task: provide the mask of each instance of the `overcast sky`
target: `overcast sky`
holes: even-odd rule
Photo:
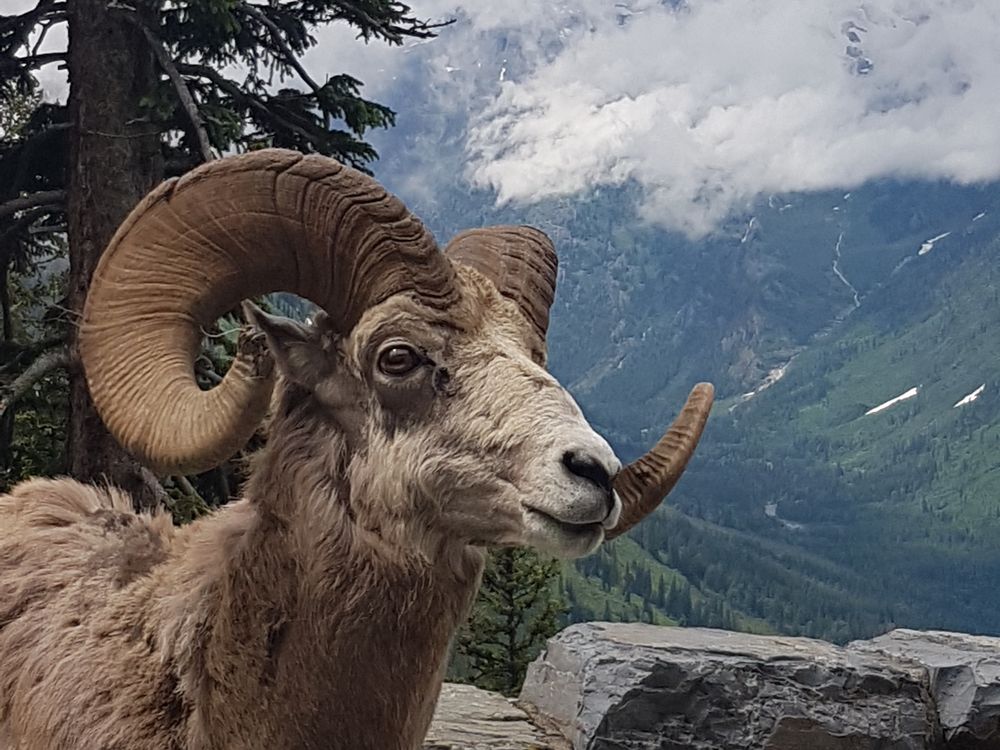
[[[422,83],[438,106],[470,109],[467,180],[496,191],[499,201],[527,202],[632,179],[646,187],[643,214],[653,221],[697,236],[759,195],[775,192],[853,187],[869,179],[890,176],[949,179],[964,183],[1000,179],[1000,0],[678,0],[679,8],[652,0],[567,0],[558,3],[535,0],[409,0],[418,16],[459,19],[436,40],[405,50],[374,44],[364,48],[345,27],[323,30],[306,62],[316,76],[347,71],[364,80],[369,97],[391,96],[393,77],[418,64]],[[520,57],[508,72],[496,48],[501,35]],[[471,79],[460,72],[478,65],[490,68]]]
[[[697,235],[760,194],[855,186],[869,179],[888,176],[949,179],[964,183],[1000,178],[1000,1],[984,0],[690,0],[678,10],[658,2],[589,0],[555,3],[522,0],[455,2],[413,0],[417,13],[460,18],[433,43],[437,64],[426,68],[427,80],[443,86],[456,69],[488,59],[499,30],[520,47],[527,64],[477,103],[467,143],[470,181],[496,190],[500,201],[528,202],[634,178],[646,187],[644,214],[653,221]],[[368,67],[357,72],[376,93],[407,55],[375,48],[355,61]],[[334,49],[319,49],[312,60],[314,68],[340,61]],[[540,39],[558,37],[557,51]],[[467,106],[463,97],[453,97],[454,106]]]

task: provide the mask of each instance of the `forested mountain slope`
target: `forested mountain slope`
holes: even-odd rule
[[[797,546],[852,572],[854,579],[837,580],[846,589],[871,598],[897,623],[915,626],[994,631],[1000,629],[1000,608],[993,593],[1000,560],[1000,364],[997,345],[1000,233],[983,218],[956,231],[897,270],[841,325],[803,350],[777,384],[742,404],[736,399],[722,405],[690,485],[678,504],[687,511]]]
[[[580,563],[566,578],[575,617],[643,618],[784,631],[844,640],[877,632],[893,624],[1000,632],[1000,607],[992,602],[992,583],[1000,566],[1000,471],[996,470],[1000,374],[996,262],[1000,248],[1000,186],[881,182],[850,191],[768,196],[710,236],[696,240],[652,227],[634,216],[635,185],[526,206],[493,207],[492,197],[455,181],[408,198],[443,240],[462,227],[499,222],[533,223],[549,232],[561,252],[560,284],[549,337],[551,366],[626,459],[640,453],[672,417],[690,384],[705,378],[717,384],[720,401],[695,461],[661,517],[636,533],[639,546]],[[866,417],[865,412],[914,388],[918,395]],[[984,385],[974,402],[952,407]]]
[[[639,374],[624,357],[593,383],[576,379],[583,405],[598,410],[625,452],[635,452],[664,415],[660,398],[678,404],[682,388],[697,375],[720,382],[722,397],[693,466],[658,523],[644,525],[637,538],[653,558],[672,567],[710,598],[715,593],[742,616],[761,618],[777,629],[844,640],[896,625],[1000,631],[1000,609],[993,594],[1000,567],[1000,304],[1000,234],[996,191],[884,185],[858,191],[847,198],[855,203],[820,209],[821,196],[813,196],[779,214],[755,218],[749,238],[727,248],[718,238],[701,249],[717,287],[695,280],[671,317],[648,313],[631,331],[647,370]],[[568,302],[563,318],[578,321],[588,307]],[[667,357],[669,376],[656,385],[656,357]],[[659,272],[669,278],[682,263],[674,262]],[[830,238],[840,254],[834,271]],[[896,193],[896,216],[885,208]],[[684,304],[701,308],[685,315]]]
[[[1000,183],[965,186],[917,180],[881,180],[838,190],[762,195],[703,237],[690,237],[639,217],[645,186],[629,181],[535,202],[498,204],[496,193],[470,185],[468,136],[496,92],[530,68],[532,59],[559,54],[563,31],[554,30],[529,51],[521,48],[518,36],[487,30],[472,50],[414,47],[387,97],[401,112],[397,128],[373,139],[382,156],[375,174],[422,216],[443,243],[462,228],[497,223],[527,223],[543,228],[557,244],[561,272],[549,336],[551,367],[626,461],[645,450],[675,414],[693,382],[714,381],[720,399],[695,459],[666,508],[624,541],[567,571],[564,578],[574,618],[650,619],[801,633],[841,640],[868,635],[894,624],[1000,632],[1000,606],[992,592],[1000,567],[1000,445],[1000,343],[996,267],[1000,249]],[[866,412],[916,388],[915,395],[875,413]],[[953,406],[978,391],[975,401]]]

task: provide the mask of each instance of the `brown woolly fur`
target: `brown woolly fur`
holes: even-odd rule
[[[433,713],[452,636],[468,611],[481,575],[484,545],[526,545],[569,558],[591,552],[617,523],[622,507],[611,486],[567,468],[567,451],[585,457],[610,480],[621,468],[607,444],[591,429],[566,391],[533,359],[520,313],[475,270],[460,269],[461,302],[449,314],[429,313],[407,295],[398,295],[368,310],[349,334],[340,335],[321,318],[309,327],[250,311],[264,333],[279,373],[266,448],[254,457],[243,499],[179,529],[163,514],[135,515],[123,494],[66,480],[33,480],[0,497],[0,750],[225,750],[261,748],[280,750],[413,750],[419,747]],[[419,367],[395,377],[379,370],[384,353],[404,345],[419,353]]]
[[[416,219],[372,180],[321,157],[268,150],[206,166],[152,193],[124,223],[95,276],[79,350],[96,400],[116,437],[162,468],[206,466],[239,447],[269,407],[267,447],[254,456],[242,498],[180,529],[164,514],[135,514],[121,492],[66,480],[30,480],[0,498],[0,750],[417,750],[432,718],[451,642],[476,593],[487,546],[527,546],[561,557],[583,556],[653,511],[684,470],[711,407],[711,387],[698,386],[675,424],[649,454],[625,469],[570,396],[544,368],[544,336],[555,285],[555,249],[542,233],[521,227],[465,233],[448,260]],[[240,353],[221,386],[202,392],[192,376],[200,322],[208,306],[273,289],[272,283],[324,302],[323,309],[309,325],[268,315],[250,304],[244,309],[255,330],[241,337]]]
[[[429,724],[451,635],[465,613],[478,580],[482,553],[470,547],[453,558],[431,559],[377,542],[369,533],[347,527],[333,487],[314,476],[316,494],[302,499],[287,491],[294,481],[311,481],[294,470],[260,483],[278,503],[238,501],[199,523],[175,531],[166,515],[134,515],[122,495],[69,481],[34,480],[0,500],[0,731],[0,749],[11,750],[294,748],[416,748]],[[259,463],[294,467],[308,451],[305,431],[260,457]]]
[[[404,295],[368,312],[350,336],[323,344],[328,333],[313,329],[313,352],[333,346],[337,372],[310,375],[308,362],[276,356],[282,372],[273,406],[269,446],[255,457],[244,499],[177,530],[166,515],[134,515],[123,495],[65,480],[33,480],[0,499],[0,724],[9,750],[295,748],[406,750],[418,747],[432,716],[450,641],[475,595],[484,554],[473,542],[517,543],[523,510],[508,480],[493,479],[488,456],[522,456],[527,434],[540,433],[545,416],[568,416],[575,430],[588,430],[563,390],[522,351],[514,311],[506,309],[487,283],[470,274],[463,296],[475,309],[456,308],[456,318],[434,322]],[[406,385],[406,404],[395,403],[394,384],[370,385],[373,341],[405,335],[450,368],[449,387],[436,394],[430,377]],[[516,414],[490,397],[505,381],[522,390]],[[514,433],[498,431],[512,418],[521,421]],[[274,330],[271,349],[289,348]],[[478,367],[483,358],[499,361],[495,368]],[[340,403],[352,393],[362,394],[358,403]],[[334,380],[334,396],[326,395],[326,380]]]

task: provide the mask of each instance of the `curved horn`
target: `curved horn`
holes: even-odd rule
[[[710,383],[700,383],[693,388],[681,412],[659,442],[646,454],[623,469],[615,479],[614,486],[621,500],[622,510],[620,519],[615,528],[607,532],[606,538],[611,539],[627,531],[656,509],[680,478],[700,438],[712,407],[714,388]]]
[[[553,244],[545,233],[529,226],[496,226],[460,232],[447,244],[444,253],[450,260],[469,266],[482,273],[494,284],[501,295],[515,302],[529,325],[529,342],[533,358],[543,366],[547,357],[545,342],[549,319],[549,311],[555,295],[558,261]]]
[[[322,306],[338,330],[349,331],[366,309],[398,292],[412,291],[427,305],[443,309],[456,301],[453,267],[439,251],[432,236],[398,199],[386,192],[374,179],[329,158],[276,149],[267,149],[206,164],[183,177],[165,182],[145,198],[121,225],[98,264],[87,299],[79,337],[80,351],[92,397],[108,428],[127,449],[162,472],[192,472],[209,468],[228,458],[249,439],[267,409],[271,388],[269,367],[254,367],[252,357],[240,356],[217,388],[202,392],[196,383],[193,365],[205,327],[243,299],[276,291],[292,292]]]

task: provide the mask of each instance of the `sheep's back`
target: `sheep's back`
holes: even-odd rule
[[[97,675],[108,663],[106,649],[114,642],[117,649],[146,651],[151,634],[141,632],[145,617],[139,604],[144,598],[146,574],[167,557],[172,534],[170,516],[133,513],[128,497],[115,490],[91,487],[71,480],[33,480],[17,485],[9,495],[0,496],[0,729],[6,724],[23,741],[17,728],[30,714],[36,727],[67,711],[94,683],[120,684],[124,689],[131,680],[148,680],[152,675],[111,675]],[[98,703],[85,709],[119,711],[113,695],[96,696]],[[63,746],[55,737],[70,729],[66,727],[45,738],[55,746]],[[109,632],[120,627],[129,628],[131,632]],[[47,719],[39,714],[51,710]]]
[[[173,529],[168,515],[134,514],[129,498],[115,489],[93,487],[71,480],[34,479],[18,485],[7,495],[0,496],[0,629],[29,609],[50,601],[73,582],[84,581],[99,586],[123,587],[165,559]]]

